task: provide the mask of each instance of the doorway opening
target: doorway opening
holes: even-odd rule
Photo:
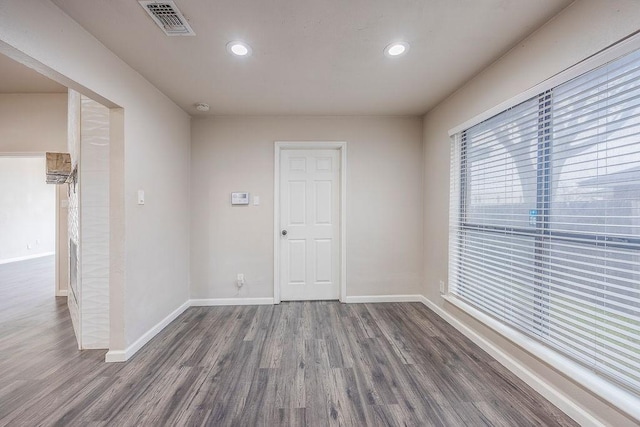
[[[0,158],[0,280],[2,286],[3,301],[8,305],[2,310],[3,316],[17,316],[21,310],[30,309],[35,306],[45,307],[54,307],[58,305],[53,296],[65,296],[66,288],[63,277],[60,282],[61,273],[57,262],[60,255],[60,235],[67,227],[59,227],[62,221],[66,222],[66,216],[60,215],[61,201],[56,187],[45,183],[44,175],[45,167],[45,159],[43,155],[24,154],[2,154]]]

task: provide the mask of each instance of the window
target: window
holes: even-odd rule
[[[640,392],[640,50],[556,86],[455,135],[452,146],[451,167],[452,174],[449,271],[450,291],[454,296],[583,364],[595,372],[636,392]]]

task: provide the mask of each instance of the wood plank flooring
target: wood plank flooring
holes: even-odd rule
[[[42,259],[0,266],[0,425],[23,426],[157,426],[161,425],[264,426],[459,426],[569,426],[575,423],[424,306],[416,303],[360,304],[347,305],[336,302],[295,302],[273,306],[201,307],[189,309],[125,364],[104,364],[104,351],[77,351],[64,298],[53,298],[53,259]]]

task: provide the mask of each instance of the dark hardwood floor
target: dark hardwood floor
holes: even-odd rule
[[[0,425],[25,426],[53,425],[68,426],[156,426],[160,425],[275,426],[280,425],[409,426],[531,426],[572,425],[576,424],[423,305],[415,303],[363,304],[346,305],[335,302],[282,303],[276,306],[210,307],[190,308],[125,364],[104,364],[104,351],[77,351],[64,298],[53,297],[53,258],[48,258],[0,266]]]

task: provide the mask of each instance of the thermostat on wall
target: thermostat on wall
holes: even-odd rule
[[[234,205],[249,205],[249,193],[245,192],[232,192],[231,195],[231,204]]]

